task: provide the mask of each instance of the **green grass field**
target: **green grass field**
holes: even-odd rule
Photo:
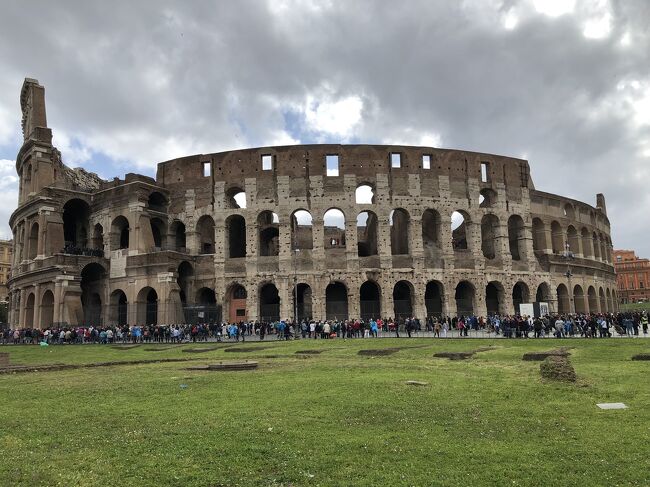
[[[5,486],[301,486],[403,486],[454,485],[581,486],[650,485],[650,362],[630,361],[633,354],[650,351],[650,339],[570,340],[498,340],[368,339],[256,343],[245,346],[270,348],[244,353],[226,353],[222,348],[202,354],[183,353],[180,346],[163,351],[147,351],[148,345],[123,351],[106,346],[3,347],[0,352],[10,352],[13,364],[77,363],[164,358],[199,358],[198,362],[101,367],[47,372],[0,375],[0,485]],[[574,346],[570,357],[579,377],[578,384],[541,381],[538,362],[521,361],[524,352],[549,350],[560,345]],[[254,371],[212,372],[182,370],[191,365],[245,358],[259,360],[260,367]],[[470,350],[490,345],[497,347],[461,362],[432,357],[434,352]],[[357,356],[358,349],[415,346],[387,356]],[[630,409],[605,411],[596,408],[598,402],[625,402]],[[309,349],[323,350],[322,354],[304,357],[294,352]],[[405,385],[408,379],[429,382],[423,387]]]

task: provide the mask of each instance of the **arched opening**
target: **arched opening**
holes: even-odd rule
[[[313,232],[312,217],[310,212],[301,209],[294,212],[291,217],[291,227],[292,235],[291,244],[293,250],[313,249]]]
[[[158,325],[158,296],[156,291],[150,287],[145,287],[138,293],[138,324],[149,325]]]
[[[586,313],[585,304],[584,293],[583,288],[579,285],[575,285],[573,293],[574,306],[575,308],[575,313],[582,314]]]
[[[270,211],[264,211],[259,214],[257,219],[259,239],[258,248],[259,256],[279,256],[279,219],[277,215]]]
[[[599,291],[600,312],[604,313],[607,312],[607,303],[605,293],[602,287],[601,288],[600,286]]]
[[[148,207],[150,211],[161,212],[166,212],[168,203],[167,198],[160,192],[155,191],[150,194],[148,201]]]
[[[92,244],[92,248],[99,251],[103,253],[104,249],[103,234],[103,228],[101,224],[97,223],[94,227],[93,231]]]
[[[213,254],[215,251],[215,224],[213,218],[208,215],[203,215],[197,222],[196,230],[199,241],[199,254]]]
[[[41,305],[40,322],[39,327],[43,329],[47,329],[51,327],[53,323],[54,311],[54,296],[52,290],[46,290],[43,295],[41,301]]]
[[[373,187],[367,184],[363,184],[358,186],[355,192],[355,200],[356,204],[375,204],[375,198],[374,191]]]
[[[579,253],[580,249],[579,248],[579,239],[577,231],[573,225],[569,225],[567,229],[567,239],[569,247],[569,250],[574,256]]]
[[[177,281],[180,291],[180,299],[183,306],[187,306],[187,297],[193,295],[193,290],[194,270],[191,264],[186,261],[182,261],[177,268]]]
[[[214,290],[207,287],[203,287],[198,290],[196,294],[195,306],[187,306],[184,311],[189,323],[217,323],[221,321],[221,312],[220,308],[217,304],[216,297]]]
[[[278,291],[275,285],[271,283],[267,283],[260,288],[259,295],[259,299],[260,321],[265,322],[272,322],[280,320],[280,299]]]
[[[389,216],[391,243],[391,251],[392,255],[405,255],[409,254],[409,233],[410,220],[408,212],[403,209],[392,210]]]
[[[469,244],[470,238],[468,227],[470,223],[469,215],[463,211],[453,211],[451,219],[452,241],[452,246],[454,251],[470,250]]]
[[[570,301],[567,287],[563,284],[559,284],[557,287],[557,292],[558,312],[561,314],[566,314],[570,313]]]
[[[546,251],[548,247],[545,225],[542,220],[538,218],[534,218],[532,221],[533,241],[533,247],[534,251],[542,253]]]
[[[342,282],[331,282],[326,289],[326,320],[344,320],[348,319],[348,297],[347,288]]]
[[[433,316],[436,317],[441,317],[443,314],[444,288],[442,283],[438,281],[429,281],[426,286],[425,295],[425,302],[427,317]]]
[[[593,231],[592,238],[594,254],[594,258],[597,260],[601,260],[601,257],[600,246],[597,234]]]
[[[240,215],[231,215],[226,221],[227,243],[228,247],[226,255],[230,258],[241,258],[246,256],[246,225],[244,217]]]
[[[245,288],[238,284],[236,284],[231,287],[229,294],[229,323],[236,323],[247,320],[247,293]]]
[[[575,220],[575,212],[574,208],[571,204],[567,203],[564,207],[563,209],[563,213],[565,217],[571,220]]]
[[[612,263],[612,251],[613,247],[611,239],[608,236],[605,241],[606,243],[606,251],[607,261],[608,263]]]
[[[455,299],[458,316],[472,316],[474,313],[474,306],[475,290],[472,284],[467,281],[460,281],[455,289]]]
[[[86,202],[80,199],[75,198],[66,202],[63,208],[63,216],[62,214],[63,223],[65,247],[70,250],[75,249],[84,249],[88,247],[89,222],[90,208]]]
[[[226,193],[226,199],[227,207],[233,209],[245,209],[247,206],[246,198],[246,194],[241,188],[237,187],[231,187]]]
[[[504,299],[504,289],[501,283],[494,281],[489,283],[486,287],[485,294],[486,306],[488,315],[502,314],[502,310]]]
[[[549,303],[552,299],[549,285],[544,282],[537,287],[536,296],[536,302],[540,302]]]
[[[428,209],[423,212],[422,219],[422,234],[424,254],[426,256],[432,257],[437,255],[441,249],[441,219],[440,215],[436,210]]]
[[[530,294],[528,286],[522,282],[517,282],[513,288],[512,297],[514,308],[515,313],[522,314],[521,312],[520,305],[526,303],[530,303]]]
[[[608,256],[604,235],[602,234],[599,235],[600,251],[601,259],[606,262],[607,262],[608,258]]]
[[[587,291],[588,301],[589,310],[587,311],[590,313],[598,313],[598,300],[595,288],[593,286],[589,286]]]
[[[120,215],[114,219],[111,225],[111,250],[124,249],[129,249],[129,223],[126,217]]]
[[[39,224],[36,222],[34,222],[31,227],[29,239],[29,249],[28,258],[31,260],[35,259],[38,253],[39,233]]]
[[[324,245],[325,249],[345,249],[346,245],[345,224],[345,216],[341,210],[333,208],[326,211],[324,215]]]
[[[593,258],[593,245],[591,237],[587,228],[583,227],[581,230],[581,236],[583,256],[586,258]]]
[[[377,319],[381,317],[381,291],[379,285],[373,281],[365,281],[360,288],[360,318],[367,322],[371,319]]]
[[[186,228],[184,223],[180,221],[176,220],[171,224],[171,233],[174,240],[174,250],[178,252],[185,253],[187,252]]]
[[[167,226],[165,222],[159,218],[151,218],[150,223],[153,239],[154,247],[154,251],[166,250]]]
[[[564,235],[561,225],[556,221],[551,222],[552,246],[552,250],[554,254],[560,254],[565,251],[564,244]]]
[[[407,281],[400,281],[395,284],[393,291],[393,298],[394,316],[396,320],[403,320],[414,316],[413,309],[413,287],[411,283]]]
[[[484,188],[480,190],[479,201],[479,208],[491,208],[495,206],[497,201],[497,193],[493,190],[489,188]]]
[[[483,256],[490,261],[496,257],[498,248],[499,224],[498,218],[493,214],[485,214],[481,221],[481,245]]]
[[[310,286],[304,283],[301,283],[294,287],[292,297],[294,301],[294,308],[293,312],[296,317],[298,322],[305,320],[310,320],[312,317],[312,291]]]
[[[121,289],[117,289],[111,293],[110,300],[110,320],[111,324],[116,324],[119,326],[128,325],[128,306],[126,294]]]
[[[523,219],[518,215],[511,215],[508,220],[508,230],[509,248],[512,259],[513,260],[517,261],[525,259],[525,231]]]
[[[34,328],[34,317],[35,297],[34,293],[30,293],[27,298],[25,306],[25,322],[24,327],[29,329]]]
[[[357,217],[357,241],[358,257],[368,257],[378,255],[377,235],[378,221],[376,214],[370,211],[362,211]]]
[[[100,265],[96,263],[91,263],[82,268],[80,286],[82,291],[81,298],[83,314],[83,324],[86,326],[98,326],[103,324],[102,315],[102,303],[101,299],[104,289],[104,283],[106,276],[106,270]]]

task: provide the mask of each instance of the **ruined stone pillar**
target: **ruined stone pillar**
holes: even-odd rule
[[[26,303],[26,293],[25,289],[20,289],[20,303],[19,320],[19,324],[18,322],[19,327],[24,327],[25,325]]]

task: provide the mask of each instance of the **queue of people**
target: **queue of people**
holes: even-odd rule
[[[447,317],[428,317],[424,322],[414,317],[400,319],[378,318],[347,320],[300,320],[299,324],[289,320],[261,321],[243,321],[239,323],[203,323],[193,324],[54,327],[46,329],[6,328],[0,334],[0,344],[57,344],[174,343],[216,341],[244,341],[253,337],[257,340],[328,339],[340,338],[349,339],[362,338],[430,336],[440,338],[478,336],[500,336],[506,338],[541,338],[553,336],[559,338],[583,337],[587,338],[621,336],[633,337],[648,334],[648,315],[646,311],[633,313],[558,315],[549,315],[538,317],[493,315],[486,317],[469,316]]]

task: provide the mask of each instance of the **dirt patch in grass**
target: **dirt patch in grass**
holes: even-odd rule
[[[568,357],[570,354],[568,347],[562,347],[560,348],[551,350],[543,352],[532,352],[526,353],[522,356],[522,360],[527,361],[543,361],[549,357]]]
[[[181,351],[188,353],[203,353],[211,351],[217,350],[221,347],[216,347],[212,346],[214,347],[208,347],[188,348],[184,349]]]
[[[206,365],[186,368],[185,370],[200,371],[228,371],[249,370],[254,369],[258,367],[258,362],[254,361],[241,361],[239,362],[221,362],[219,363]]]
[[[299,350],[295,352],[295,354],[299,354],[310,355],[320,354],[325,350]]]
[[[235,347],[230,347],[225,349],[224,351],[227,352],[242,353],[259,351],[268,349],[273,347],[256,346],[252,347],[234,346]]]
[[[473,357],[474,354],[482,352],[489,351],[493,350],[496,347],[481,347],[471,351],[461,352],[438,352],[434,354],[434,357],[439,358],[446,358],[450,360],[465,360]]]
[[[386,348],[384,349],[370,349],[360,350],[356,353],[361,356],[386,356],[391,355],[399,351],[401,348]]]
[[[641,354],[633,355],[632,360],[637,361],[649,361],[650,359],[650,353],[643,353]]]
[[[140,344],[126,344],[122,345],[117,344],[113,345],[112,344],[111,348],[121,350],[129,350],[131,349],[140,347]]]
[[[577,376],[575,371],[567,356],[555,356],[547,356],[540,365],[540,373],[542,378],[550,380],[568,382],[576,382]]]
[[[47,372],[71,369],[88,368],[116,366],[129,365],[151,364],[156,363],[179,362],[186,362],[200,359],[190,358],[183,359],[181,358],[164,358],[162,359],[119,361],[100,362],[84,364],[55,364],[33,365],[16,365],[3,368],[0,368],[0,374],[18,373],[27,372]]]

